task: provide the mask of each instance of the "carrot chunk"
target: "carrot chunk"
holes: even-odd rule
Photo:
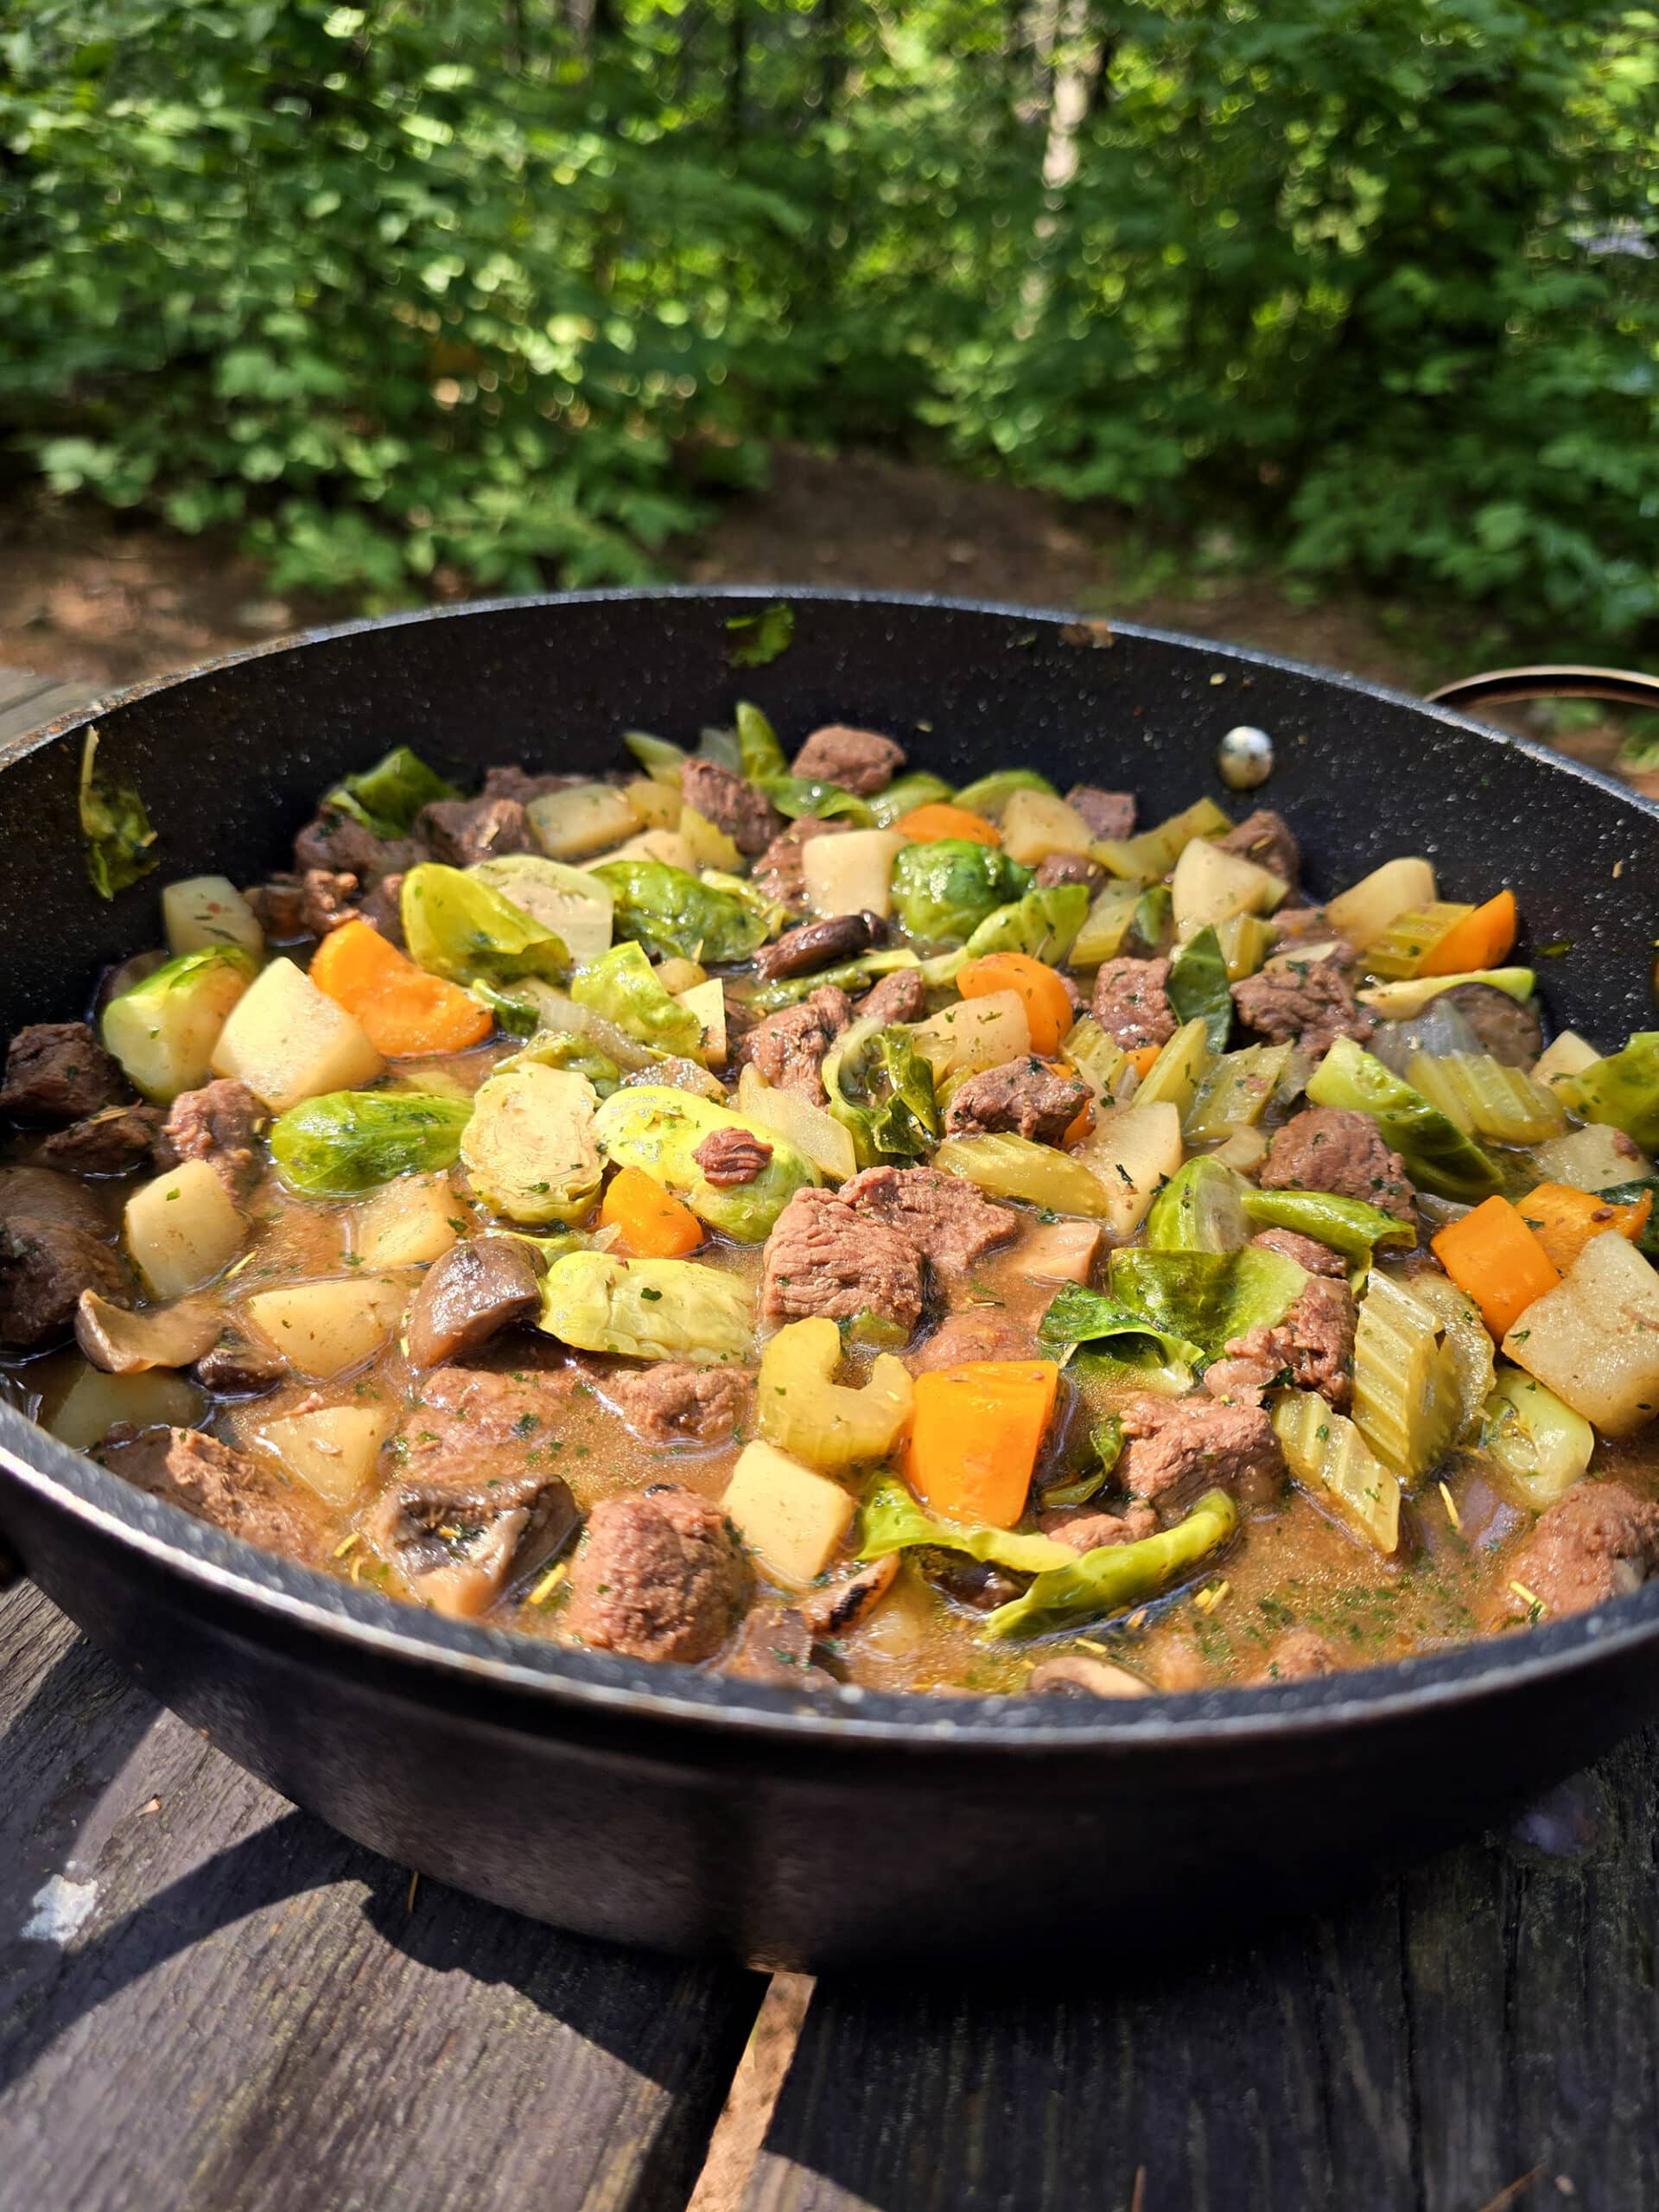
[[[1639,1238],[1651,1212],[1651,1194],[1644,1192],[1639,1199],[1624,1204],[1610,1203],[1602,1194],[1583,1192],[1566,1185],[1548,1183],[1537,1186],[1519,1202],[1519,1212],[1558,1271],[1564,1274],[1570,1270],[1585,1247],[1594,1236],[1616,1230],[1634,1243]]]
[[[381,1055],[394,1058],[461,1052],[481,1041],[493,1029],[493,1017],[461,987],[422,969],[365,921],[354,918],[325,938],[313,957],[308,971],[311,981],[355,1019]]]
[[[1430,1242],[1447,1275],[1478,1304],[1488,1330],[1500,1341],[1533,1300],[1557,1286],[1560,1277],[1541,1242],[1515,1205],[1496,1195],[1438,1232]]]
[[[931,803],[911,810],[896,820],[893,826],[908,838],[922,842],[960,838],[992,846],[1001,846],[1001,830],[988,819],[972,811],[944,803]]]
[[[637,1257],[678,1257],[696,1249],[703,1240],[704,1230],[697,1217],[643,1169],[629,1166],[619,1171],[606,1190],[599,1215],[601,1227],[613,1227],[620,1232],[616,1249],[625,1255]]]
[[[1027,1017],[1033,1051],[1043,1056],[1053,1055],[1075,1020],[1071,1000],[1057,969],[1029,955],[1014,952],[991,953],[968,963],[957,975],[957,988],[964,1000],[1012,989],[1021,998]]]
[[[1425,976],[1451,976],[1489,969],[1501,964],[1512,949],[1520,921],[1514,893],[1507,888],[1469,914],[1442,938],[1423,960],[1417,973]]]
[[[1032,1477],[1056,1399],[1059,1368],[1054,1361],[1041,1359],[1020,1362],[974,1362],[923,1374],[915,1380],[912,1425],[906,1468],[910,1482],[930,1511],[959,1526],[1012,1527],[1025,1510]]]

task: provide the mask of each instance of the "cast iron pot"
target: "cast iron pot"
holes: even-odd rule
[[[1110,1703],[785,1693],[676,1667],[652,1668],[448,1622],[258,1552],[140,1494],[0,1408],[0,1532],[26,1573],[145,1685],[277,1789],[398,1862],[537,1917],[630,1942],[791,1966],[1033,1946],[1166,1928],[1197,1892],[1297,1900],[1357,1879],[1382,1855],[1423,1850],[1477,1827],[1593,1757],[1659,1705],[1659,1583],[1596,1614],[1387,1668],[1289,1687]],[[1546,751],[1379,689],[1238,649],[1123,626],[1109,639],[1057,616],[934,601],[797,592],[794,645],[764,669],[734,669],[732,624],[771,595],[693,591],[555,597],[354,625],[131,693],[99,715],[104,766],[140,787],[160,833],[161,872],[106,906],[87,890],[77,849],[78,720],[0,756],[0,1027],[63,1015],[86,1002],[104,965],[155,940],[158,882],[210,868],[250,883],[279,865],[322,789],[400,740],[455,769],[503,761],[595,771],[621,762],[620,729],[643,726],[685,741],[752,696],[791,741],[833,719],[893,732],[923,764],[959,780],[1009,760],[1138,792],[1148,822],[1207,792],[1246,810],[1217,779],[1217,741],[1240,722],[1273,734],[1279,766],[1264,793],[1300,833],[1316,896],[1400,851],[1428,854],[1452,899],[1513,884],[1541,963],[1550,1013],[1607,1043],[1649,1022],[1659,808]]]

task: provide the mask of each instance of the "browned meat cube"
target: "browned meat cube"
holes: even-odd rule
[[[879,734],[842,725],[829,725],[810,734],[796,757],[791,772],[797,778],[833,783],[861,797],[869,797],[887,788],[896,772],[906,765],[906,753],[896,742]]]
[[[765,1246],[761,1306],[768,1319],[783,1320],[823,1316],[849,1321],[867,1313],[909,1332],[919,1319],[923,1303],[922,1253],[911,1239],[830,1190],[807,1189],[795,1192],[779,1217]]]
[[[575,1642],[634,1658],[699,1662],[715,1656],[728,1639],[752,1588],[749,1570],[728,1522],[717,1506],[686,1490],[658,1489],[649,1492],[602,1500],[594,1509],[570,1576],[571,1599],[562,1625]]]
[[[0,1089],[0,1115],[30,1125],[69,1123],[131,1099],[132,1090],[120,1067],[84,1021],[28,1025],[12,1038],[6,1060],[3,1087]]]

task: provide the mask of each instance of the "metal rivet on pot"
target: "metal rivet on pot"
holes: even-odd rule
[[[1271,739],[1262,729],[1240,725],[1225,733],[1217,749],[1217,765],[1223,781],[1234,790],[1252,790],[1267,780],[1274,768],[1274,749]]]

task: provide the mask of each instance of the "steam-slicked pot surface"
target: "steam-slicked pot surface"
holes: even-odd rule
[[[803,1694],[571,1651],[444,1621],[259,1553],[143,1496],[0,1407],[0,1535],[52,1598],[161,1696],[276,1788],[398,1861],[537,1916],[631,1941],[815,1967],[906,1950],[1033,1955],[1043,1937],[1161,1940],[1169,1909],[1245,1885],[1287,1903],[1357,1880],[1376,1856],[1449,1840],[1586,1761],[1659,1705],[1659,1583],[1600,1613],[1393,1667],[1295,1686],[1109,1704]],[[1,758],[0,1025],[62,1017],[85,1003],[104,964],[155,941],[159,883],[210,869],[250,883],[279,865],[325,786],[401,741],[455,772],[505,760],[594,772],[623,761],[620,731],[640,726],[685,741],[752,696],[791,741],[831,719],[889,731],[925,766],[960,780],[1007,761],[1138,791],[1146,821],[1221,789],[1215,746],[1235,723],[1265,727],[1278,747],[1272,783],[1230,808],[1273,804],[1300,832],[1315,896],[1401,851],[1428,854],[1448,898],[1516,888],[1534,945],[1569,948],[1542,964],[1549,1012],[1606,1043],[1649,1021],[1659,810],[1570,762],[1393,694],[1241,650],[1127,628],[1103,645],[1053,617],[944,602],[794,592],[796,642],[765,669],[733,670],[728,623],[778,594],[692,592],[551,598],[356,625],[135,693],[99,715],[102,766],[140,787],[159,832],[160,871],[108,906],[92,897],[79,863],[75,795],[82,721]]]

